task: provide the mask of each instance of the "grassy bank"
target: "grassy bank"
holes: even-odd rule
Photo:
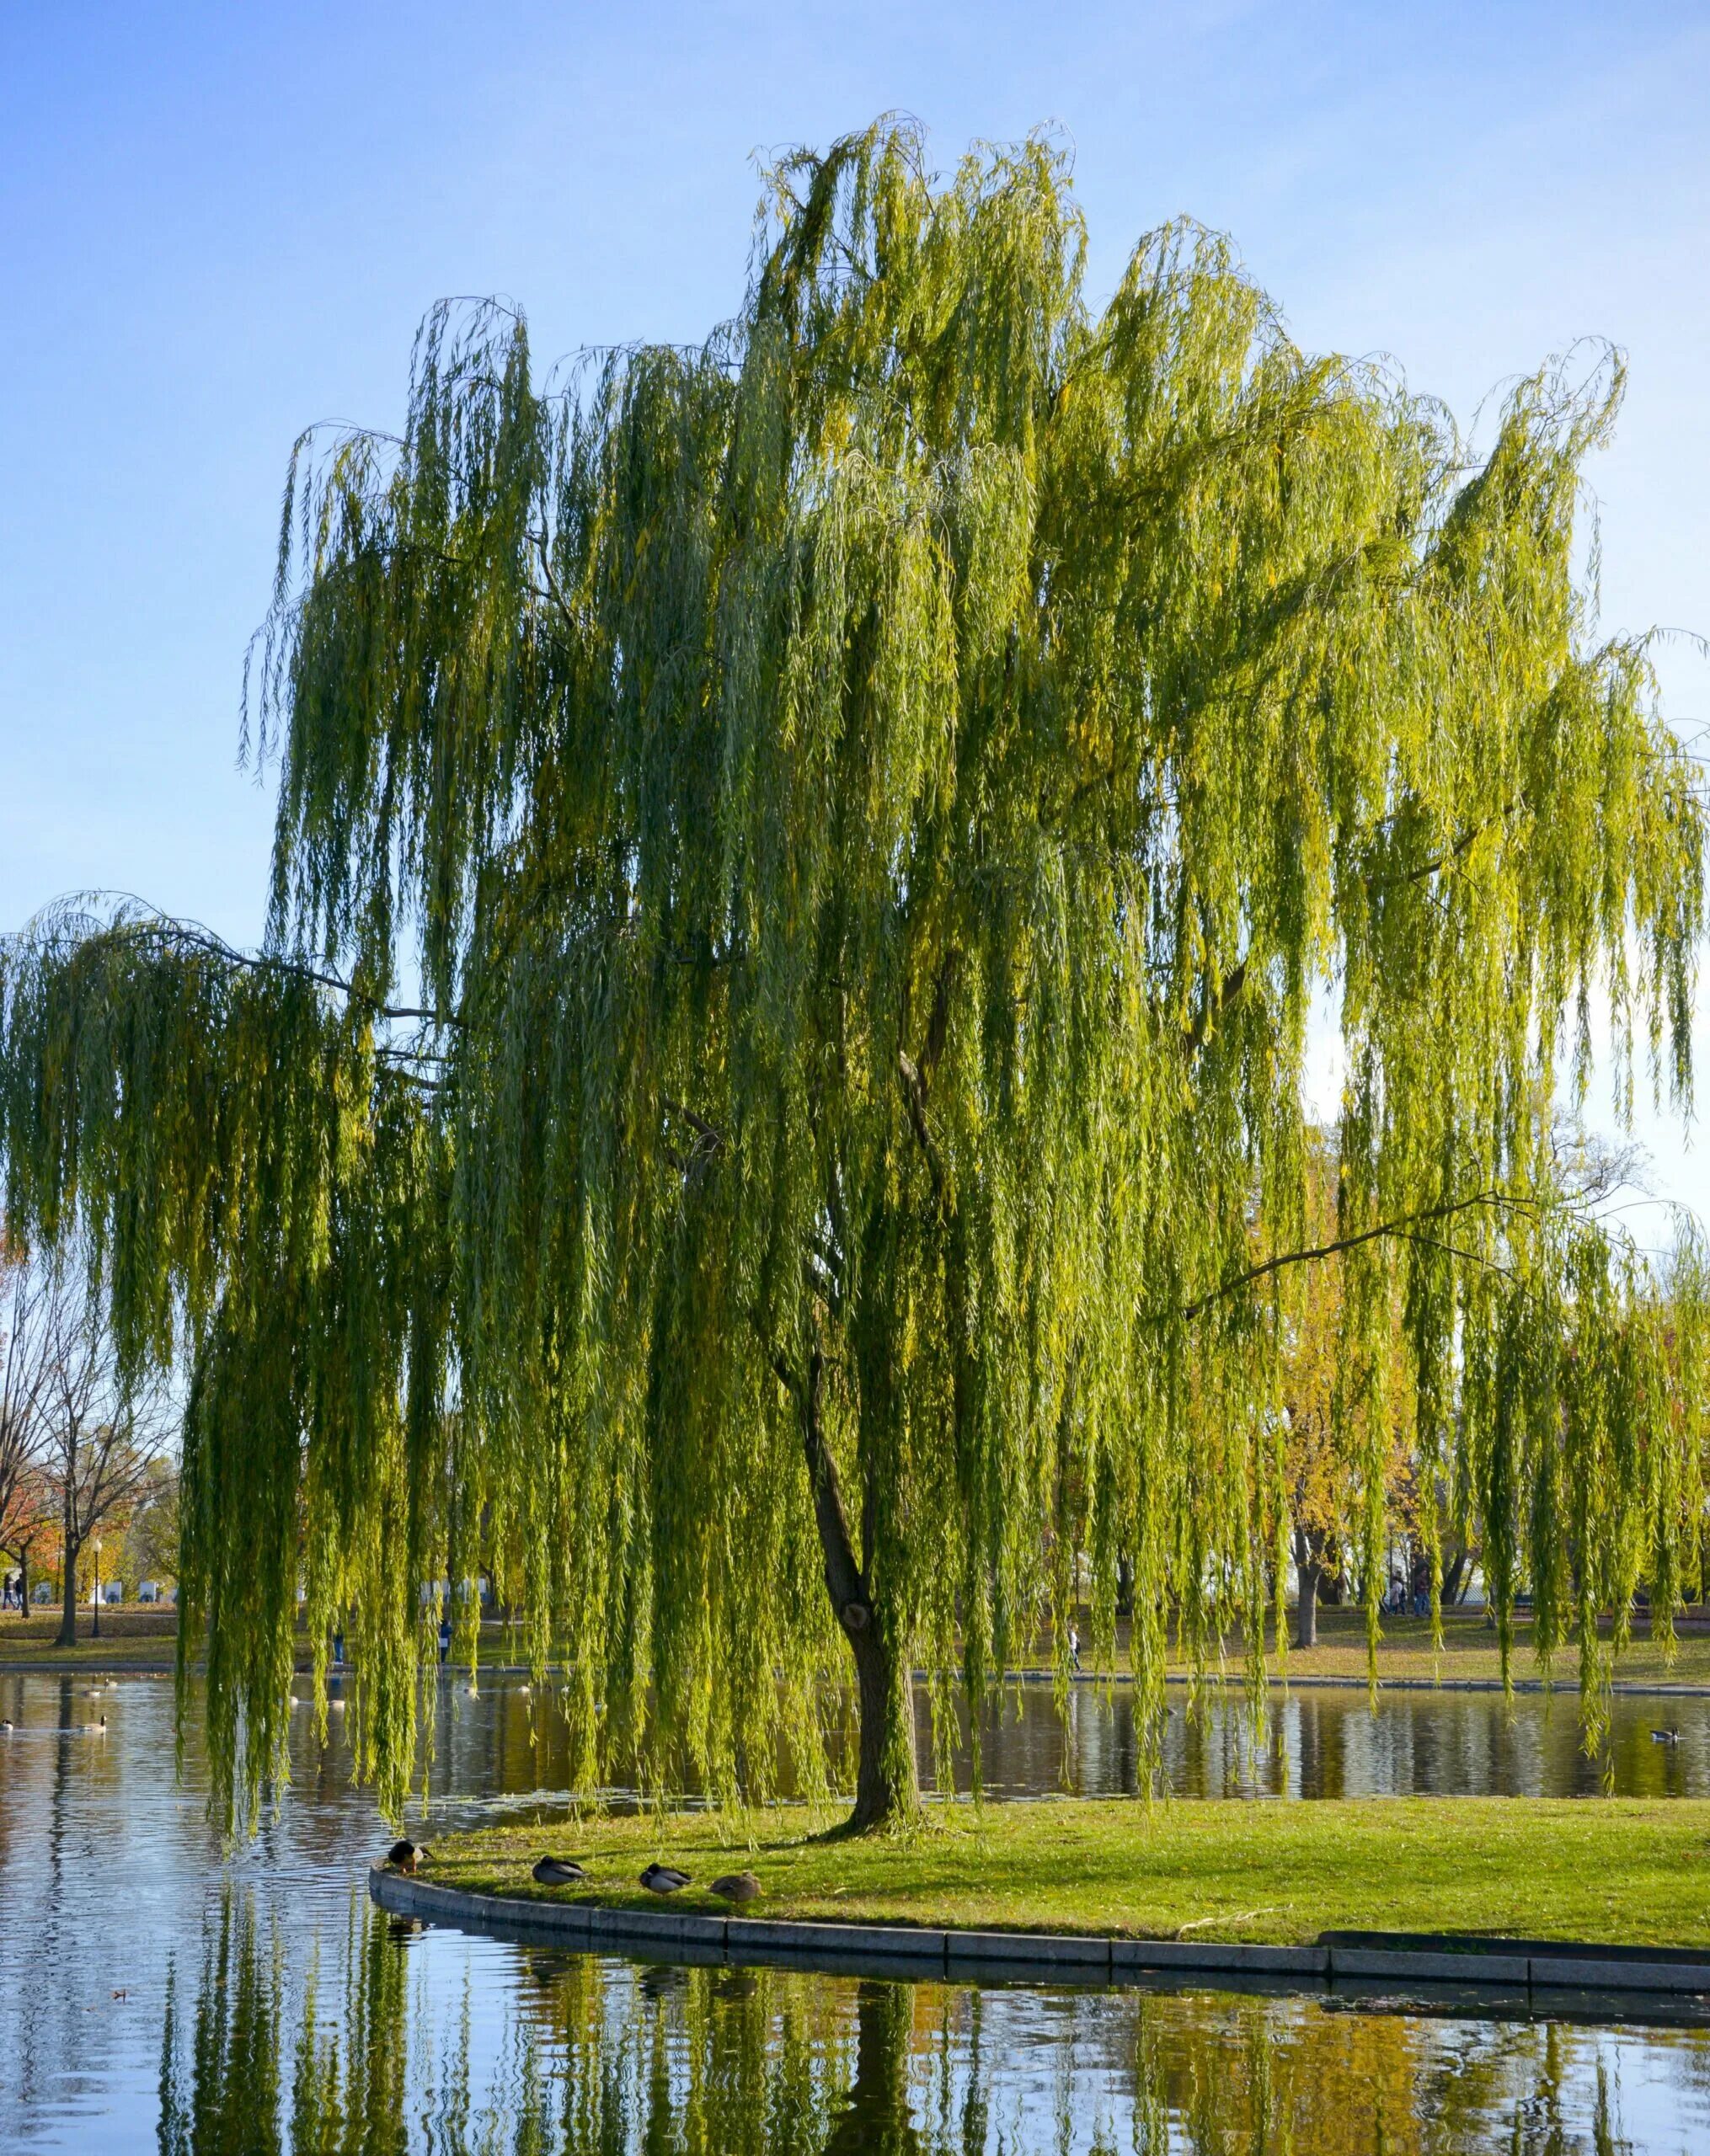
[[[1467,1614],[1445,1612],[1442,1654],[1433,1652],[1429,1619],[1386,1617],[1378,1657],[1380,1680],[1485,1684],[1500,1679],[1500,1668],[1495,1634],[1480,1613]],[[1690,1628],[1678,1634],[1672,1662],[1646,1636],[1643,1620],[1636,1621],[1633,1638],[1616,1664],[1616,1682],[1635,1684],[1661,1683],[1710,1687],[1710,1632],[1696,1608]],[[1363,1611],[1328,1607],[1319,1611],[1317,1645],[1310,1650],[1288,1650],[1286,1676],[1365,1679],[1366,1652]],[[1512,1674],[1517,1684],[1537,1679],[1530,1619],[1516,1620]],[[1558,1656],[1552,1675],[1557,1686],[1572,1688],[1578,1684],[1577,1652],[1572,1649]],[[1241,1643],[1230,1640],[1231,1674],[1240,1674]],[[1606,1639],[1611,1630],[1606,1620],[1600,1629]]]
[[[176,1612],[131,1608],[104,1614],[100,1641],[92,1641],[89,1612],[80,1611],[76,1649],[56,1649],[58,1610],[34,1611],[27,1617],[0,1613],[0,1669],[9,1664],[57,1660],[170,1668],[175,1651]],[[1388,1618],[1378,1657],[1379,1683],[1488,1685],[1500,1678],[1495,1637],[1480,1614],[1445,1614],[1444,1651],[1433,1653],[1428,1620]],[[1364,1616],[1357,1610],[1329,1607],[1320,1612],[1318,1645],[1310,1651],[1290,1651],[1285,1663],[1272,1662],[1278,1677],[1366,1682]],[[1680,1636],[1672,1662],[1643,1636],[1635,1639],[1618,1664],[1616,1680],[1625,1685],[1668,1684],[1710,1689],[1710,1627],[1697,1621]],[[515,1668],[526,1661],[526,1650],[520,1628],[490,1620],[482,1627],[478,1658],[483,1670]],[[1517,1623],[1513,1675],[1520,1685],[1537,1681],[1529,1622]],[[1552,1676],[1558,1687],[1570,1691],[1577,1683],[1577,1658],[1571,1653],[1559,1657]],[[1044,1675],[1051,1668],[1050,1642],[1036,1641],[1023,1667]],[[1228,1641],[1226,1674],[1237,1682],[1242,1675],[1240,1642]],[[299,1637],[298,1668],[309,1667],[309,1643],[305,1633]],[[1125,1667],[1126,1625],[1118,1627],[1119,1670]],[[1170,1662],[1173,1674],[1185,1675],[1187,1665],[1178,1656]],[[1083,1638],[1091,1627],[1083,1617]]]
[[[10,1664],[62,1663],[70,1667],[104,1665],[171,1668],[176,1651],[177,1615],[171,1607],[132,1606],[103,1611],[99,1640],[93,1634],[93,1613],[85,1605],[77,1613],[77,1645],[65,1649],[56,1645],[61,1614],[57,1606],[35,1609],[28,1614],[0,1612],[0,1670]]]
[[[706,1881],[726,1870],[753,1869],[765,1892],[751,1913],[801,1919],[1307,1943],[1328,1929],[1454,1931],[1629,1944],[1710,1945],[1710,1801],[1467,1799],[1301,1802],[1178,1802],[1151,1809],[1124,1801],[1022,1802],[935,1812],[909,1836],[834,1842],[813,1838],[826,1821],[800,1807],[757,1814],[748,1822],[708,1813],[602,1819],[547,1828],[513,1826],[433,1841],[422,1875],[440,1884],[532,1898],[593,1898],[607,1906],[661,1906],[634,1882],[644,1864],[658,1857]],[[529,1876],[532,1861],[545,1851],[580,1858],[592,1876],[581,1890],[537,1888]],[[673,1909],[729,1913],[697,1885],[671,1898]]]

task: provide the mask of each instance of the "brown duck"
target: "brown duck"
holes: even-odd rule
[[[710,1892],[733,1903],[747,1903],[759,1897],[762,1891],[760,1881],[750,1870],[723,1876],[711,1881]]]
[[[414,1874],[417,1870],[422,1851],[410,1840],[404,1838],[395,1842],[387,1852],[385,1861],[387,1865],[401,1872]]]

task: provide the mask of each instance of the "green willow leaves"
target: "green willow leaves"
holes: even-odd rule
[[[409,1769],[427,1582],[491,1567],[526,1613],[534,1657],[564,1652],[589,1778],[619,1738],[725,1794],[763,1794],[783,1748],[815,1760],[822,1677],[854,1666],[863,1730],[857,1821],[906,1812],[916,1791],[910,1667],[934,1668],[938,1725],[1087,1592],[1108,1652],[1120,1566],[1133,1568],[1135,1674],[1156,1727],[1169,1611],[1203,1652],[1235,1620],[1258,1646],[1283,1576],[1286,1510],[1277,1364],[1298,1293],[1308,1153],[1301,1079],[1313,997],[1334,983],[1346,1066],[1336,1210],[1350,1343],[1405,1315],[1428,1529],[1444,1508],[1480,1527],[1506,1640],[1515,1591],[1533,1583],[1547,1648],[1575,1636],[1598,1679],[1595,1610],[1647,1583],[1661,1613],[1697,1577],[1701,1296],[1689,1253],[1679,1315],[1597,1229],[1558,1149],[1556,1091],[1597,993],[1682,1102],[1703,877],[1703,818],[1638,642],[1599,643],[1575,552],[1582,467],[1613,420],[1619,368],[1547,369],[1514,392],[1481,462],[1444,412],[1379,366],[1304,355],[1221,238],[1180,224],[1143,240],[1102,311],[1083,292],[1084,236],[1062,157],[1046,139],[975,152],[939,182],[912,128],[888,123],[772,172],[741,311],[700,350],[626,349],[537,386],[522,318],[495,305],[436,309],[418,340],[403,432],[302,441],[286,493],[275,602],[251,658],[251,744],[280,774],[270,931],[259,961],[148,915],[47,919],[5,959],[0,1092],[8,1215],[32,1237],[89,1224],[131,1356],[195,1355],[186,1446],[186,1605],[210,1626],[211,1722],[230,1787],[276,1770],[298,1578],[318,1635],[342,1610],[360,1646],[367,1760],[395,1805]],[[1360,1529],[1371,1624],[1381,1585],[1382,1477],[1374,1460]]]

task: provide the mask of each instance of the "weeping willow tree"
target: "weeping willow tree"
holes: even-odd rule
[[[1698,1392],[1663,1381],[1680,1326],[1574,1197],[1557,1143],[1558,1073],[1584,1072],[1594,995],[1628,1059],[1685,1100],[1704,823],[1639,641],[1598,641],[1578,515],[1584,462],[1613,420],[1619,366],[1522,382],[1483,456],[1390,371],[1302,353],[1220,237],[1178,224],[1144,239],[1102,311],[1083,292],[1084,234],[1061,154],[1041,138],[931,176],[912,129],[885,124],[772,171],[741,310],[701,349],[624,349],[536,383],[523,318],[497,304],[433,312],[417,341],[403,431],[305,437],[290,467],[274,605],[252,655],[245,728],[280,787],[268,938],[257,953],[136,909],[44,915],[5,960],[0,1097],[8,1217],[32,1241],[88,1234],[131,1366],[188,1353],[181,1638],[207,1625],[210,1726],[227,1793],[281,1768],[296,1592],[360,1636],[364,1761],[396,1803],[415,1741],[424,1582],[465,1580],[488,1554],[527,1612],[537,1662],[562,1649],[588,1776],[623,1742],[723,1792],[763,1792],[782,1755],[812,1769],[826,1676],[852,1671],[860,1729],[856,1823],[906,1815],[916,1800],[911,1667],[933,1668],[938,1725],[1087,1593],[1108,1654],[1119,1566],[1135,1581],[1131,1653],[1143,1723],[1157,1729],[1170,1612],[1195,1652],[1244,1624],[1257,1662],[1287,1558],[1279,1353],[1308,1262],[1304,1063],[1313,1000],[1333,988],[1346,1064],[1333,1235],[1352,1366],[1375,1372],[1399,1300],[1429,1539],[1444,1508],[1479,1524],[1506,1651],[1517,1588],[1533,1586],[1545,1652],[1575,1636],[1598,1678],[1597,1613],[1646,1586],[1661,1621],[1697,1576]],[[1386,1462],[1373,1459],[1359,1513],[1375,1638]]]

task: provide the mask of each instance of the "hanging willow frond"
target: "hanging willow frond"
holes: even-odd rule
[[[403,430],[300,445],[288,488],[275,605],[253,657],[251,739],[280,771],[270,931],[259,964],[137,915],[45,926],[8,952],[0,979],[0,1129],[10,1219],[51,1241],[80,1212],[104,1251],[127,1353],[197,1358],[186,1443],[186,1616],[208,1621],[210,1723],[228,1790],[278,1768],[295,1593],[360,1631],[368,1762],[395,1804],[412,1756],[421,1583],[492,1567],[527,1614],[536,1661],[564,1652],[587,1776],[635,1745],[650,1775],[752,1794],[819,1761],[817,1680],[853,1651],[863,1730],[858,1820],[906,1809],[915,1790],[908,1673],[918,1659],[978,1694],[1087,1593],[1109,1653],[1119,1568],[1131,1568],[1141,1725],[1157,1731],[1169,1618],[1202,1653],[1273,1604],[1285,1509],[1278,1351],[1307,1249],[1302,1074],[1312,999],[1334,983],[1347,1066],[1335,1214],[1350,1369],[1385,1372],[1402,1308],[1425,1513],[1478,1521],[1504,1645],[1529,1582],[1545,1652],[1574,1636],[1595,1690],[1598,1609],[1667,1610],[1697,1574],[1702,1263],[1682,1265],[1681,1316],[1565,1195],[1553,1133],[1564,1021],[1599,989],[1685,1099],[1704,821],[1639,642],[1598,641],[1573,552],[1584,462],[1613,422],[1619,370],[1523,382],[1479,463],[1442,411],[1376,366],[1304,355],[1220,237],[1181,224],[1146,238],[1102,313],[1082,296],[1083,233],[1061,156],[1045,139],[973,154],[939,183],[911,126],[885,123],[774,173],[744,307],[703,348],[612,353],[541,390],[514,310],[440,307],[418,339]],[[1375,1627],[1388,1454],[1365,1467],[1361,1570]],[[1396,1417],[1369,1401],[1357,1420],[1385,1448]]]

